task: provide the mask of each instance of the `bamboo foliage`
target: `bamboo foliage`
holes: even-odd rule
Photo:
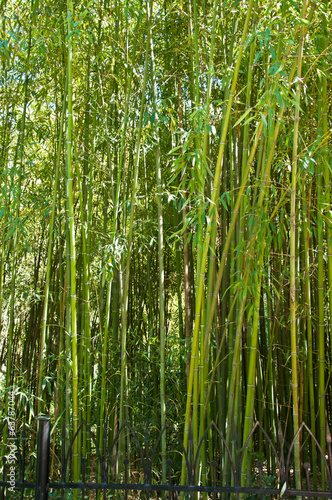
[[[208,479],[202,472],[211,460],[220,459],[228,482],[230,460],[223,443],[206,427],[211,420],[217,422],[234,457],[236,453],[234,435],[243,448],[257,418],[276,435],[280,424],[288,442],[303,419],[319,439],[323,451],[331,423],[330,365],[332,354],[332,239],[330,209],[331,125],[331,76],[329,71],[331,14],[328,3],[240,1],[232,4],[194,0],[172,3],[131,1],[77,2],[16,3],[2,0],[0,106],[1,123],[0,292],[1,329],[0,348],[2,415],[6,414],[9,388],[16,387],[18,414],[31,423],[34,413],[50,414],[55,420],[53,470],[56,474],[60,427],[65,423],[67,448],[82,418],[97,429],[99,447],[103,446],[104,427],[114,435],[126,419],[144,431],[147,415],[152,429],[163,427],[168,419],[179,425],[187,450],[191,433],[194,453],[202,440],[196,475],[203,485]],[[300,459],[308,452],[313,465],[317,463],[317,449],[299,437],[293,452],[296,487],[301,487]],[[122,434],[118,450],[113,450],[113,470],[122,473],[121,456],[136,454],[129,435]],[[83,449],[91,479],[94,475],[94,454],[85,431],[75,443],[74,457]],[[267,473],[272,476],[273,460],[260,431],[248,449],[265,456]],[[251,485],[256,457],[248,451],[242,467],[242,484]],[[166,481],[169,433],[162,438],[162,478]],[[80,465],[75,457],[74,477],[78,477]],[[181,478],[185,482],[186,463],[183,459]]]

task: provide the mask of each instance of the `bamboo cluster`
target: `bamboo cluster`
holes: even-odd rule
[[[256,419],[277,436],[280,425],[290,441],[303,420],[319,440],[323,452],[331,423],[332,293],[332,222],[330,202],[332,69],[331,8],[327,0],[316,2],[187,0],[176,2],[103,0],[38,2],[2,0],[0,106],[1,159],[0,360],[1,417],[7,416],[9,391],[15,388],[20,419],[30,423],[35,415],[50,414],[55,421],[54,450],[64,422],[68,446],[82,419],[95,426],[101,448],[105,422],[112,433],[126,420],[143,428],[147,419],[161,429],[168,419],[180,426],[186,448],[191,434],[195,453],[211,419],[221,428],[231,449],[236,431],[238,447],[244,446]],[[223,443],[211,435],[201,448],[200,470],[204,471],[207,458],[220,457],[226,472],[230,462]],[[91,444],[85,431],[74,448],[74,477],[78,478],[80,445],[90,465]],[[294,447],[295,482],[301,488],[302,437]],[[243,484],[249,484],[252,455],[248,453],[242,469]],[[261,432],[249,448],[258,453],[266,453]],[[119,442],[118,458],[129,452],[129,440],[124,435]],[[162,440],[162,476],[166,479],[166,432]],[[317,464],[317,449],[312,445],[310,460]],[[273,457],[268,456],[268,468],[273,466]]]

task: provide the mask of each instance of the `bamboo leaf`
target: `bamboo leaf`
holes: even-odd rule
[[[267,123],[265,115],[262,112],[261,115],[260,115],[264,125],[264,130],[266,134],[267,128]]]
[[[300,18],[299,21],[303,24],[309,26],[311,25],[310,21],[309,21],[306,19]]]
[[[234,128],[245,119],[248,114],[252,111],[252,108],[249,109],[245,111],[245,112],[240,118],[234,125],[233,128]]]
[[[284,107],[284,102],[280,93],[278,89],[278,87],[275,91],[276,98],[279,105],[283,110]]]
[[[254,64],[256,64],[260,58],[262,54],[262,53],[260,50],[256,55],[254,60]]]
[[[273,47],[271,46],[270,45],[270,50],[271,56],[273,61],[276,61],[276,55]]]
[[[18,42],[18,38],[16,36],[14,32],[10,31],[8,31],[8,32],[11,37],[12,38],[16,41]]]

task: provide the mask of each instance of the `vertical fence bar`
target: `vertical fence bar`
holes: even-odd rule
[[[37,435],[37,460],[36,477],[35,500],[48,500],[48,490],[49,468],[49,460],[50,438],[50,417],[37,417],[38,424]]]

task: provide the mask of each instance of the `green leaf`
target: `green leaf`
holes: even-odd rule
[[[240,118],[234,125],[233,128],[235,128],[238,124],[242,122],[244,118],[246,118],[247,115],[251,112],[252,108],[251,108],[246,111],[245,112]]]
[[[267,127],[267,123],[265,115],[262,113],[261,114],[261,118],[263,122],[264,126],[264,130],[266,131]]]
[[[298,20],[303,24],[308,25],[310,26],[311,24],[308,20],[301,18]]]
[[[179,148],[180,150],[182,146],[180,145],[181,146],[177,146],[169,151],[168,154],[170,155],[179,150]]]
[[[279,105],[283,110],[284,107],[284,102],[280,93],[278,89],[276,89],[275,93],[277,101]]]
[[[220,200],[223,205],[226,211],[227,209],[228,211],[228,205],[230,201],[230,196],[228,192],[224,192],[220,199]],[[225,199],[226,197],[226,201]]]
[[[256,55],[255,57],[254,64],[256,64],[260,58],[262,53],[260,50]]]
[[[5,238],[5,241],[9,240],[14,233],[16,229],[17,225],[17,221],[15,221],[14,224],[11,225],[11,227],[8,232]]]
[[[273,65],[269,67],[268,72],[271,75],[273,75],[277,73],[278,67],[276,64],[273,64]]]
[[[301,10],[300,6],[293,0],[289,0],[290,4],[294,6],[299,13]]]
[[[16,37],[15,33],[11,32],[13,31],[8,31],[9,35],[16,41],[18,42],[18,38]]]

